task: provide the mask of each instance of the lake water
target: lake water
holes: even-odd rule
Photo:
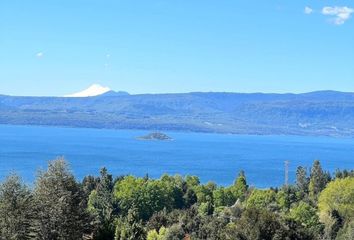
[[[274,136],[229,135],[197,133],[165,132],[175,140],[171,141],[139,141],[134,138],[150,133],[148,131],[130,130],[113,130],[23,126],[16,126],[0,125],[0,180],[13,171],[20,174],[25,182],[33,182],[38,168],[45,168],[48,160],[54,159],[59,156],[64,156],[70,163],[73,173],[80,179],[89,174],[98,175],[100,167],[106,166],[113,175],[121,175],[132,174],[138,176],[148,175],[154,178],[160,177],[163,173],[199,176],[202,182],[213,181],[222,185],[231,185],[240,170],[244,170],[249,184],[259,187],[281,186],[284,181],[284,161],[289,159],[289,176],[290,182],[294,181],[296,167],[300,165],[310,167],[314,159],[319,159],[325,169],[332,173],[338,168],[354,169],[354,139],[349,139],[322,137]]]

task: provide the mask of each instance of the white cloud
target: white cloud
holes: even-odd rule
[[[107,59],[111,57],[111,55],[110,54],[106,54],[106,57]]]
[[[307,6],[306,6],[304,10],[305,15],[306,14],[310,14],[313,13],[313,9]]]
[[[347,7],[340,7],[336,6],[334,7],[324,7],[322,10],[322,14],[325,15],[334,16],[334,18],[330,20],[332,20],[334,24],[339,25],[343,24],[349,19],[351,15],[354,11],[354,9]]]
[[[38,52],[36,55],[37,58],[42,58],[44,54],[43,52]]]

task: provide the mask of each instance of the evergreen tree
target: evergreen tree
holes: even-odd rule
[[[86,199],[88,199],[92,191],[95,190],[99,181],[99,179],[94,177],[95,176],[88,175],[90,176],[85,176],[82,182],[82,188]]]
[[[328,175],[327,174],[323,172],[320,162],[317,160],[315,160],[311,169],[310,180],[309,187],[309,191],[310,199],[315,202],[316,202],[319,194],[325,187],[327,183],[328,179]]]
[[[308,193],[309,181],[308,177],[307,176],[307,172],[305,167],[299,166],[296,171],[296,185],[298,190],[300,194],[300,198],[302,198]]]
[[[48,171],[40,172],[37,178],[34,193],[35,202],[38,210],[36,221],[36,238],[46,240],[50,239],[53,240],[61,239],[72,240],[82,239],[83,236],[87,229],[87,225],[90,221],[86,209],[85,201],[83,197],[83,190],[82,192],[79,185],[75,180],[74,176],[69,171],[67,163],[63,158],[49,162]]]
[[[248,188],[248,187],[245,174],[243,170],[241,170],[238,177],[235,181],[233,187],[232,185],[232,190],[234,195],[236,199],[241,198],[241,200],[243,200],[244,194],[247,192]]]
[[[21,239],[30,239],[32,230],[31,225],[34,216],[32,195],[29,189],[21,182],[20,178],[16,175],[10,175],[0,186],[0,240]]]
[[[100,172],[100,177],[97,184],[96,189],[92,191],[89,197],[88,206],[89,211],[94,215],[95,219],[95,231],[94,235],[95,239],[113,239],[115,230],[114,224],[114,219],[117,214],[116,211],[117,208],[113,196],[113,180],[112,175],[108,174],[107,169],[103,168]]]
[[[350,177],[348,176],[354,177],[354,170],[349,171],[345,169],[342,171],[338,169],[335,172],[335,178],[343,178]]]

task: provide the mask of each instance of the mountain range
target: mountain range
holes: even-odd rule
[[[108,89],[101,94],[90,97],[25,97],[0,95],[0,124],[42,125],[99,128],[128,129],[167,130],[222,133],[271,135],[288,134],[295,135],[354,136],[354,93],[350,93],[331,91],[322,91],[299,94],[234,93],[200,92],[173,94],[143,94],[131,95],[126,92],[115,92]]]

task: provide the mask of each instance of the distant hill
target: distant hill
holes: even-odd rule
[[[348,136],[354,136],[354,93],[349,93],[330,91],[323,91],[300,94],[228,93],[203,93],[159,94],[150,94],[130,95],[125,92],[117,92],[109,91],[101,95],[94,97],[67,98],[63,97],[17,97],[0,95],[0,124],[18,124],[105,128],[128,129],[173,130],[244,134],[285,134],[308,135]]]

